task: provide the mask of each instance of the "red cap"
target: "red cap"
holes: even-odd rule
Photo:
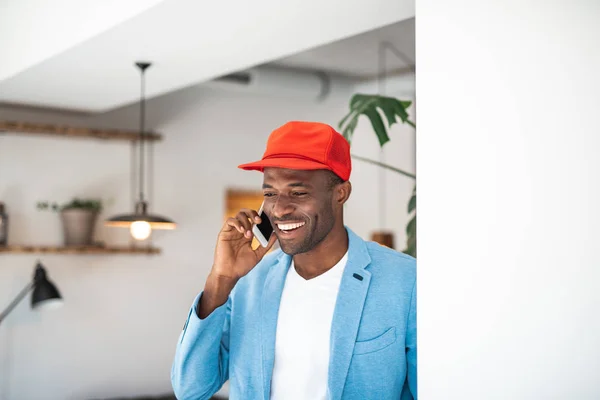
[[[300,170],[309,170],[326,169],[333,172],[346,182],[349,178],[351,171],[350,145],[344,137],[330,126],[325,123],[292,121],[274,130],[269,137],[265,153],[260,161],[239,165],[240,169],[264,171],[264,167],[273,167]]]

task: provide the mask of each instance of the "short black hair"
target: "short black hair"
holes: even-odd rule
[[[336,185],[346,182],[344,180],[333,172],[331,171],[326,171],[328,172],[328,176],[327,185],[328,190],[332,190]]]

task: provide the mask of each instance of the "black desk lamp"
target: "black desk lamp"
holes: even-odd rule
[[[31,301],[31,305],[33,309],[46,308],[53,308],[62,304],[62,297],[54,284],[47,278],[45,269],[38,260],[35,270],[33,279],[16,297],[0,315],[0,324],[8,315],[27,294],[29,291],[33,290]]]

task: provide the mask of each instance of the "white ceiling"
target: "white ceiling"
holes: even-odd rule
[[[137,60],[150,60],[155,63],[148,73],[147,97],[160,95],[203,82],[233,72],[278,60],[279,65],[326,69],[350,75],[369,75],[376,71],[376,45],[380,34],[397,42],[404,39],[411,23],[390,26],[378,33],[369,34],[344,41],[343,39],[414,17],[414,2],[406,0],[347,0],[343,1],[305,0],[276,0],[212,2],[192,0],[137,0],[122,13],[114,8],[112,13],[93,10],[94,14],[72,14],[81,18],[93,18],[96,14],[103,22],[84,32],[74,28],[71,36],[51,36],[48,46],[32,46],[27,40],[43,37],[44,32],[37,32],[35,24],[26,17],[20,27],[13,23],[13,31],[8,32],[6,27],[0,29],[0,34],[10,34],[11,42],[0,41],[0,50],[5,58],[15,58],[7,69],[0,69],[0,102],[95,112],[102,112],[137,101],[139,94],[139,74],[132,64]],[[42,0],[9,0],[12,16],[27,15],[19,6],[26,8],[37,2],[43,7]],[[88,25],[83,23],[72,24],[68,8],[62,13],[54,9],[53,14],[68,26]],[[404,50],[414,59],[414,37]],[[60,0],[56,6],[74,6],[74,0]],[[357,43],[361,43],[361,54],[349,57]],[[21,37],[26,41],[26,52],[18,46]],[[339,41],[327,50],[317,47]],[[23,31],[22,25],[28,27],[26,35],[11,34]]]
[[[401,58],[391,50],[388,45],[384,46],[385,55],[382,65],[387,73],[402,72],[409,71],[414,68],[415,56],[415,19],[412,18],[344,39],[306,51],[276,61],[272,64],[279,66],[306,69],[314,69],[360,79],[372,79],[381,74],[379,67],[379,47],[382,42],[389,43],[405,57]]]

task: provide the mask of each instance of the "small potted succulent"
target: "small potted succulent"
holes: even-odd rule
[[[100,200],[94,199],[83,199],[75,198],[67,203],[60,205],[55,202],[38,202],[36,207],[40,210],[51,210],[60,213],[63,228],[64,242],[65,246],[86,245],[91,245],[93,242],[93,234],[98,215],[102,208],[102,204]]]

